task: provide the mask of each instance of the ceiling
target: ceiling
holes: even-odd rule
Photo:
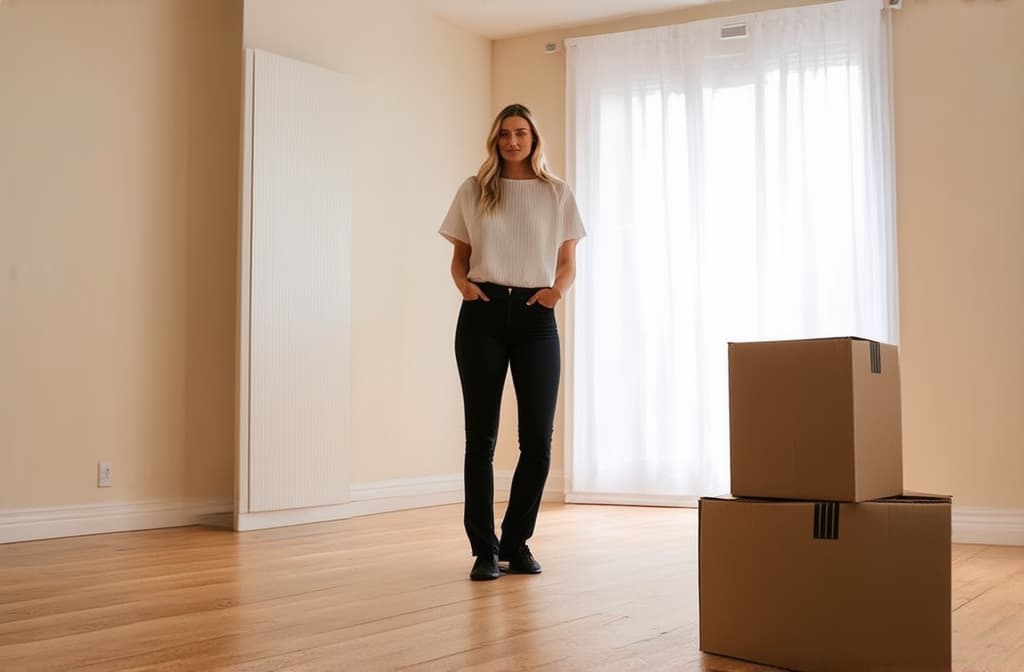
[[[449,22],[479,35],[492,39],[502,39],[545,30],[615,18],[660,12],[709,3],[714,0],[412,0],[415,4]]]

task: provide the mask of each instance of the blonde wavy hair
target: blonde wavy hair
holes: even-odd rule
[[[529,124],[533,140],[529,158],[532,170],[539,179],[553,186],[557,179],[548,169],[544,152],[544,143],[531,112],[523,104],[510,104],[499,112],[493,123],[486,142],[488,157],[480,167],[476,177],[479,191],[479,209],[482,214],[488,214],[494,211],[501,200],[501,171],[503,160],[498,149],[498,140],[502,122],[509,117],[517,116],[525,119]]]

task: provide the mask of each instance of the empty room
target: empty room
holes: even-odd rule
[[[932,672],[1024,671],[1024,227],[1020,195],[1024,177],[1024,0],[0,0],[0,474],[0,669],[4,672],[416,670]]]

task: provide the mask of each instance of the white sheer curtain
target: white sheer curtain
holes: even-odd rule
[[[571,385],[567,458],[568,500],[686,504],[698,495],[728,492],[727,342],[849,335],[896,343],[897,303],[887,16],[878,0],[851,0],[567,41],[568,171],[590,234],[581,248],[571,323]],[[741,25],[748,36],[723,40],[723,27]]]

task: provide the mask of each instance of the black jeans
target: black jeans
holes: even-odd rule
[[[501,547],[512,550],[532,536],[550,464],[552,434],[561,363],[558,332],[553,310],[536,303],[528,306],[525,302],[538,290],[477,283],[491,301],[463,301],[456,330],[455,349],[464,402],[466,438],[464,471],[465,491],[464,523],[473,554],[497,553],[500,546],[494,530],[493,494],[493,458],[497,436],[502,393],[507,373],[511,368],[518,410],[520,456],[514,473],[509,500],[502,524]]]

